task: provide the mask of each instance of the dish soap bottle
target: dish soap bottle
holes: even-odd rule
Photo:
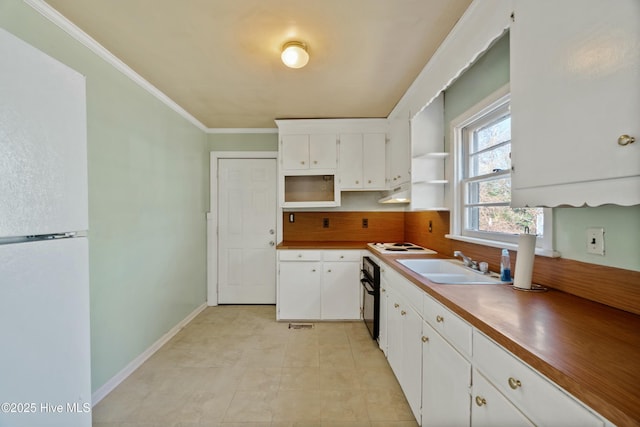
[[[500,280],[505,282],[512,281],[511,277],[510,258],[509,251],[506,249],[502,249],[502,253],[500,267]]]

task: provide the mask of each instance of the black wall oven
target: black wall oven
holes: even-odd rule
[[[362,275],[361,282],[363,289],[363,318],[369,332],[374,340],[378,339],[379,329],[380,295],[380,267],[369,257],[363,257]]]

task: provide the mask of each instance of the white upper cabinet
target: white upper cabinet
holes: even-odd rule
[[[340,188],[343,190],[383,190],[385,187],[386,169],[385,162],[385,151],[386,135],[383,133],[358,133],[356,134],[341,134],[339,144],[340,170]]]
[[[630,205],[640,204],[640,26],[637,21],[640,16],[640,3],[636,0],[584,0],[542,1],[514,0],[514,21],[511,27],[511,81],[513,193],[512,202],[514,206],[601,205],[607,203]],[[629,144],[624,135],[635,137],[637,141]]]
[[[387,154],[386,152],[388,170],[387,174],[388,188],[392,189],[410,181],[411,157],[410,124],[408,119],[392,119],[389,124],[390,126],[390,140],[387,146]]]
[[[281,149],[282,169],[287,170],[328,169],[335,169],[337,164],[337,139],[335,134],[294,134],[292,135],[283,135],[281,139]]]

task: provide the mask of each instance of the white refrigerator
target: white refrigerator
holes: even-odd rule
[[[0,171],[0,427],[37,427],[41,426],[90,427],[91,421],[88,236],[86,112],[85,77],[0,28]]]

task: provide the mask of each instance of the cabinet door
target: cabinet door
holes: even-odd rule
[[[640,204],[640,142],[619,146],[618,137],[625,134],[640,138],[640,56],[637,49],[640,44],[640,27],[637,23],[640,12],[640,3],[636,0],[619,0],[614,3],[604,0],[527,1],[514,1],[515,17],[510,34],[512,136],[513,192],[512,199],[514,206],[533,205],[598,205],[606,203]]]
[[[362,180],[364,189],[375,190],[381,190],[385,188],[386,167],[385,162],[385,158],[386,138],[385,134],[363,134],[362,163],[362,172],[363,170]]]
[[[388,297],[386,280],[383,278],[381,278],[380,289],[380,303],[379,332],[378,339],[379,347],[388,358],[387,343],[388,330],[387,323],[387,301]]]
[[[360,318],[359,308],[360,304],[359,297],[360,284],[359,277],[359,262],[323,262],[321,304],[321,319],[333,320],[346,319],[356,320]]]
[[[472,396],[471,423],[473,427],[484,427],[507,426],[513,427],[524,426],[530,427],[535,425],[520,412],[477,371],[473,370],[473,391]]]
[[[423,323],[422,374],[422,427],[459,426],[469,426],[471,421],[471,404],[469,391],[471,384],[471,364],[439,335],[428,323]]]
[[[309,167],[312,169],[336,169],[337,165],[337,142],[335,134],[311,134],[309,137]]]
[[[281,153],[282,169],[292,170],[305,169],[309,168],[309,135],[283,135],[281,139]]]
[[[420,420],[421,417],[420,412],[422,400],[422,326],[423,322],[421,318],[408,304],[404,304],[400,309],[400,314],[402,318],[402,371],[400,383],[407,400],[416,420]]]
[[[402,317],[400,313],[401,309],[401,300],[399,294],[390,288],[387,288],[387,355],[388,361],[398,381],[401,377],[402,359]]]
[[[279,262],[278,305],[278,309],[279,319],[320,319],[321,289],[321,262],[300,261]]]
[[[363,189],[363,143],[362,134],[341,134],[339,147],[340,155],[340,185],[341,189]]]
[[[410,178],[411,160],[411,155],[410,124],[408,119],[394,119],[390,121],[390,140],[386,148],[386,154],[388,170],[387,174],[388,186],[392,188],[404,183],[409,182]]]

